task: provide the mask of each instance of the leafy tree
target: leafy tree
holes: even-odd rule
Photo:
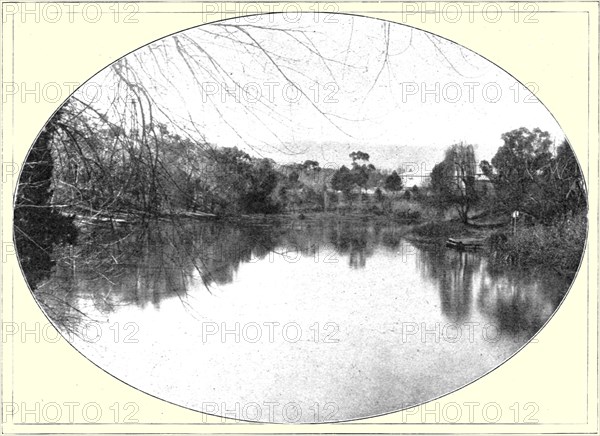
[[[306,160],[302,165],[303,170],[308,171],[316,172],[321,170],[319,169],[321,169],[318,162],[313,160]]]
[[[556,190],[555,201],[559,206],[560,212],[565,213],[570,211],[577,212],[583,210],[587,207],[586,189],[582,172],[572,148],[565,138],[557,150],[557,155],[554,161],[553,174],[558,186]]]
[[[587,206],[586,191],[583,176],[574,153],[566,138],[557,149],[556,154],[551,160],[548,166],[543,168],[536,177],[531,201],[537,204],[538,219],[543,222],[550,223],[557,217],[572,213],[578,213],[585,210]]]
[[[357,151],[350,153],[349,157],[352,159],[352,166],[351,175],[355,184],[362,189],[366,189],[369,179],[371,173],[375,171],[375,166],[367,163],[370,157],[369,154],[361,151]],[[364,162],[361,164],[358,162]]]
[[[393,171],[385,180],[384,187],[387,190],[396,193],[402,189],[403,185],[402,178],[398,175],[397,171]]]
[[[381,203],[384,201],[385,197],[381,189],[378,186],[375,191],[375,198],[377,202]]]
[[[544,190],[549,187],[547,183],[550,176],[552,157],[550,150],[552,143],[549,133],[536,128],[532,131],[523,127],[503,134],[502,138],[504,142],[490,162],[482,161],[480,167],[484,174],[493,184],[497,200],[502,208],[507,212],[517,210],[524,211],[541,220],[546,212],[543,206]]]
[[[412,185],[414,186],[410,189],[411,193],[411,198],[415,199],[419,199],[421,196],[421,192],[418,186],[416,185]]]
[[[387,174],[380,170],[376,169],[374,170],[369,171],[369,177],[367,183],[367,187],[383,187],[385,182],[385,178],[387,177]]]
[[[362,189],[366,189],[369,178],[370,171],[375,168],[371,165],[367,166],[368,165],[355,165],[351,171],[352,178],[355,185]]]
[[[288,180],[292,186],[297,184],[299,180],[299,176],[298,172],[294,171],[292,171],[288,176]]]
[[[368,162],[370,157],[371,156],[367,153],[360,151],[357,151],[350,153],[349,156],[352,160],[353,164],[357,161],[361,161]]]
[[[443,161],[434,166],[431,173],[430,180],[435,204],[442,209],[453,207],[457,210],[460,218],[464,223],[468,223],[468,214],[471,208],[479,202],[481,195],[476,186],[476,161],[473,146],[468,144],[460,143],[452,146],[446,150],[445,157]]]
[[[301,195],[301,200],[304,206],[312,208],[314,210],[324,210],[325,204],[325,200],[324,196],[322,192],[318,192],[310,186],[304,186],[301,190],[300,197]]]
[[[231,148],[215,148],[210,155],[214,167],[210,173],[205,173],[205,178],[213,188],[211,193],[219,207],[219,211],[231,213],[272,213],[277,211],[276,203],[273,195],[278,183],[279,177],[273,166],[273,161],[269,159],[254,159],[249,155],[236,147]],[[289,198],[289,191],[284,194]]]
[[[354,186],[355,182],[353,175],[349,169],[345,166],[343,166],[335,172],[331,180],[331,187],[337,191],[342,191],[346,196],[350,193]]]
[[[249,213],[274,213],[278,209],[271,199],[271,195],[277,184],[277,174],[273,168],[273,162],[269,159],[260,159],[252,165],[249,177],[249,184],[246,191],[243,196],[242,201],[242,205],[244,210]]]

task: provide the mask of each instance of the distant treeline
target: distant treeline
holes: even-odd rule
[[[397,192],[402,189],[402,180],[398,173],[377,169],[369,161],[369,154],[359,151],[349,154],[349,168],[343,165],[340,169],[321,168],[317,161],[307,160],[301,163],[281,165],[270,159],[253,157],[236,147],[217,147],[172,133],[165,125],[147,126],[139,131],[133,129],[127,132],[120,127],[87,119],[81,113],[73,117],[75,109],[67,106],[58,111],[48,124],[29,155],[27,166],[31,172],[40,171],[51,186],[51,198],[45,198],[46,202],[67,211],[88,211],[93,214],[129,213],[134,214],[156,215],[186,211],[230,215],[308,210],[326,210],[338,200],[352,202],[353,198],[370,188]],[[20,193],[27,197],[26,181],[23,177]],[[52,167],[51,171],[42,171],[44,167]],[[40,161],[39,154],[44,155],[44,161]]]
[[[566,140],[553,151],[549,134],[538,129],[532,131],[522,128],[503,134],[504,145],[500,147],[491,162],[483,161],[478,170],[472,145],[461,143],[450,146],[444,159],[433,168],[429,183],[406,190],[400,172],[377,169],[366,152],[354,151],[348,157],[348,165],[335,169],[321,167],[317,161],[309,160],[295,164],[280,165],[271,159],[254,157],[238,148],[219,147],[176,134],[163,124],[152,124],[126,130],[101,118],[93,119],[72,102],[61,108],[47,124],[30,151],[20,178],[15,209],[15,237],[22,264],[52,264],[47,254],[55,243],[75,241],[76,231],[68,215],[81,214],[111,216],[118,214],[137,215],[143,218],[192,212],[210,213],[219,216],[317,211],[354,211],[393,215],[409,222],[422,217],[413,204],[442,211],[454,209],[466,224],[473,212],[505,215],[519,211],[538,223],[549,224],[564,216],[583,213],[587,210],[587,196],[582,174],[572,149]],[[398,202],[410,200],[411,206],[398,212]],[[476,177],[480,170],[485,176],[485,180]]]

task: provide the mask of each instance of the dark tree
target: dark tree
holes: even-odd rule
[[[355,185],[355,181],[352,173],[346,166],[342,166],[340,169],[335,172],[331,180],[331,186],[334,190],[338,191],[342,191],[345,195],[349,194]]]
[[[393,171],[385,180],[384,188],[389,191],[396,193],[402,189],[403,185],[402,178],[398,175],[397,171]]]
[[[355,165],[351,171],[352,178],[355,184],[362,189],[366,189],[369,178],[370,173],[374,167],[372,165],[366,166],[368,165]]]
[[[377,202],[382,203],[385,198],[383,193],[381,189],[378,186],[375,191],[375,198]]]
[[[367,184],[370,176],[376,169],[374,165],[368,163],[370,157],[369,154],[361,151],[352,152],[349,156],[352,160],[352,165],[351,174],[354,182],[361,190],[367,188]],[[358,162],[364,162],[361,164]]]
[[[302,165],[303,170],[316,172],[320,170],[321,169],[318,162],[313,160],[306,160]]]
[[[431,186],[434,197],[435,204],[441,209],[452,207],[456,209],[461,219],[464,223],[468,223],[468,214],[471,208],[477,204],[481,197],[480,193],[476,185],[476,163],[473,146],[467,144],[461,143],[451,146],[447,151],[443,161],[434,166],[431,173]]]
[[[538,218],[543,218],[544,212],[542,207],[545,174],[549,170],[552,159],[550,148],[552,141],[548,132],[543,132],[537,128],[530,131],[523,126],[519,129],[513,130],[502,135],[504,143],[498,150],[490,163],[486,161],[481,162],[481,169],[487,178],[493,183],[497,200],[505,211],[509,213],[515,210],[524,211]]]
[[[557,149],[556,154],[551,160],[549,165],[543,169],[535,180],[534,194],[536,202],[540,221],[550,222],[559,216],[563,216],[572,213],[578,213],[584,211],[587,207],[587,198],[585,185],[582,173],[574,153],[566,138]]]
[[[354,164],[357,161],[361,161],[368,162],[370,157],[371,156],[367,153],[360,151],[357,151],[350,153],[349,156],[352,160]]]
[[[566,138],[557,149],[557,155],[554,162],[553,175],[557,183],[556,195],[554,200],[557,204],[560,212],[565,213],[571,211],[576,212],[585,210],[587,206],[587,198],[585,184],[582,172],[572,148]]]
[[[293,185],[297,184],[299,180],[299,176],[298,172],[294,171],[292,171],[288,176],[288,181]]]
[[[51,144],[54,138],[58,133],[58,124],[64,114],[60,109],[43,129],[28,155],[23,167],[19,182],[14,212],[14,238],[21,265],[30,286],[33,290],[40,281],[47,277],[55,263],[52,254],[54,244],[66,242],[71,243],[75,242],[77,234],[72,218],[64,216],[54,209],[52,205],[52,180],[54,165],[51,148]]]
[[[274,190],[277,184],[277,174],[273,168],[272,162],[268,159],[261,159],[253,165],[249,180],[249,187],[242,200],[244,210],[249,213],[273,213],[277,212],[277,207],[271,198],[271,194]]]

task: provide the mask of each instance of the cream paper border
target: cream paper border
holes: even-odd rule
[[[408,433],[420,434],[429,433],[596,433],[598,429],[597,291],[598,187],[598,3],[568,1],[516,2],[364,2],[223,3],[209,2],[43,3],[2,2],[2,81],[3,85],[2,126],[2,335],[2,431],[7,434],[72,433]],[[204,415],[167,403],[131,388],[93,365],[57,335],[31,296],[17,264],[12,243],[12,199],[20,165],[42,126],[73,88],[122,55],[160,37],[193,26],[230,17],[259,12],[284,12],[292,14],[299,10],[358,14],[391,20],[427,30],[466,46],[496,63],[523,83],[532,82],[537,85],[537,95],[555,116],[575,148],[587,180],[590,198],[588,247],[581,269],[564,303],[534,341],[496,370],[466,387],[416,409],[350,423],[301,425],[281,424],[251,424]],[[60,423],[52,423],[59,412]]]

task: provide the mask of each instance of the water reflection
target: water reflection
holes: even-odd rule
[[[449,322],[465,322],[477,310],[502,330],[513,334],[524,333],[530,337],[542,326],[560,302],[569,284],[550,273],[526,274],[492,269],[484,256],[477,253],[461,252],[436,247],[413,245],[402,238],[407,228],[385,226],[381,224],[345,221],[306,221],[280,223],[180,222],[150,224],[142,229],[123,228],[118,231],[95,227],[84,233],[76,247],[60,247],[55,250],[57,263],[51,278],[35,290],[36,296],[51,318],[66,330],[85,320],[86,310],[80,303],[83,299],[101,313],[107,314],[121,306],[133,305],[142,308],[148,305],[159,308],[164,299],[178,298],[185,304],[185,297],[191,289],[201,288],[210,293],[233,282],[241,265],[279,261],[294,263],[301,257],[310,258],[317,262],[335,262],[336,274],[346,274],[344,267],[356,270],[366,270],[373,256],[392,259],[396,262],[414,262],[415,274],[438,291],[441,313]],[[335,286],[336,276],[329,276],[331,286]],[[273,276],[277,276],[277,268],[272,269]]]
[[[564,296],[568,286],[567,281],[550,275],[533,274],[522,272],[514,272],[510,274],[503,274],[490,268],[487,275],[481,275],[479,279],[479,291],[477,302],[479,309],[489,317],[502,331],[514,334],[521,332],[527,332],[530,337],[538,331],[552,314]]]
[[[464,386],[501,364],[529,340],[554,312],[569,284],[549,271],[521,273],[491,268],[484,254],[463,252],[409,242],[404,235],[411,229],[358,220],[310,220],[283,222],[247,222],[159,222],[141,228],[124,228],[114,231],[98,226],[83,231],[76,247],[60,247],[55,250],[56,265],[49,278],[34,290],[40,305],[71,340],[84,355],[111,374],[151,394],[200,411],[206,403],[232,405],[251,401],[299,404],[306,412],[315,404],[338,404],[335,421],[389,412],[426,401]],[[227,332],[232,339],[235,325],[289,325],[300,326],[303,340],[289,341],[278,335],[274,341],[225,340],[221,335],[205,336],[205,325]],[[114,342],[111,327],[131,323],[137,326],[136,343]],[[96,342],[77,335],[91,319],[107,331]],[[314,341],[316,325],[321,339],[327,335],[325,325],[334,326],[336,342]],[[462,332],[458,341],[443,336]],[[273,421],[286,422],[278,414]],[[305,422],[315,421],[306,413]]]
[[[442,313],[452,321],[463,321],[471,314],[475,274],[482,274],[483,260],[479,254],[468,252],[462,252],[435,247],[424,248],[419,249],[420,271],[423,279],[432,282],[439,289]]]
[[[440,294],[441,311],[450,322],[463,322],[469,318],[475,309],[485,315],[496,328],[506,334],[523,335],[530,338],[540,329],[554,311],[564,296],[569,286],[569,281],[548,271],[499,270],[489,263],[484,255],[471,252],[461,252],[438,247],[432,248],[422,247],[419,251],[419,268],[422,278],[435,284]]]

